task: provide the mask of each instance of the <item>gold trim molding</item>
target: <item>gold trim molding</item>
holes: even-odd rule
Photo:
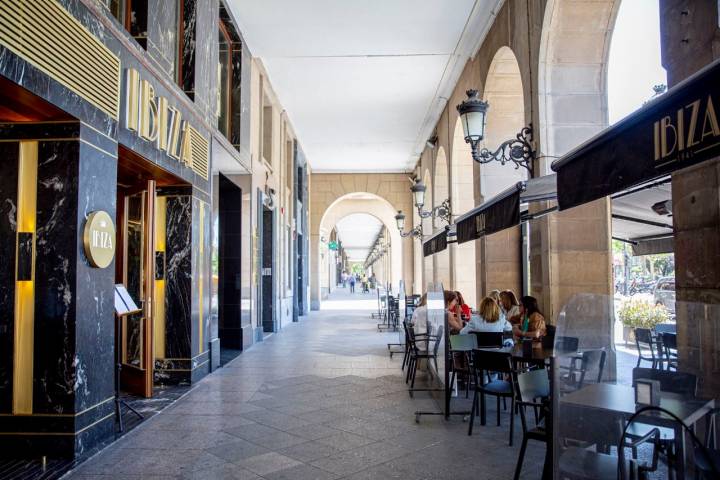
[[[12,51],[116,120],[119,115],[120,67],[120,59],[113,53],[55,0],[0,0],[0,44]]]

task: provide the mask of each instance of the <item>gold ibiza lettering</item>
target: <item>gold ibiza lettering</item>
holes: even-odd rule
[[[156,145],[159,150],[167,151],[168,147],[168,103],[166,98],[162,97],[158,97],[157,103],[158,117],[157,141]]]
[[[700,142],[695,140],[695,133],[697,125],[698,113],[699,112],[700,100],[695,101],[685,107],[686,109],[690,108],[691,110],[690,123],[688,129],[686,146],[689,148],[695,145]]]
[[[716,136],[720,135],[720,130],[714,107],[711,96],[708,95],[707,102],[703,124],[701,142],[705,139],[706,136]]]
[[[133,69],[126,69],[126,88],[127,96],[125,114],[125,126],[128,130],[138,132],[139,103],[138,91],[139,89],[139,74],[137,70]]]
[[[660,128],[661,150],[661,157],[665,157],[671,154],[675,151],[677,144],[677,130],[672,123],[670,116],[664,116],[660,121]],[[668,131],[672,131],[672,146],[668,149]]]
[[[143,139],[153,142],[156,138],[158,129],[157,126],[158,109],[155,99],[155,91],[151,84],[146,80],[142,80],[140,87],[140,111],[139,134]]]
[[[136,132],[139,137],[154,144],[157,149],[164,152],[170,157],[191,168],[193,164],[192,127],[183,117],[179,109],[170,105],[167,98],[157,95],[154,86],[147,80],[141,78],[139,73],[136,69],[128,68],[125,73],[126,83],[125,126],[128,130]]]
[[[180,112],[176,109],[170,106],[169,111],[168,144],[167,153],[173,158],[180,161],[180,150],[182,134],[182,121]]]

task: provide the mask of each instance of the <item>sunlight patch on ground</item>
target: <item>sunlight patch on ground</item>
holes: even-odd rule
[[[377,311],[378,308],[377,299],[373,298],[361,299],[352,299],[344,298],[342,299],[335,299],[322,301],[320,310],[324,311],[331,310],[373,310]]]

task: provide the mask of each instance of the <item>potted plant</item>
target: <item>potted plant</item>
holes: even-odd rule
[[[619,319],[623,325],[623,338],[626,344],[629,342],[634,342],[633,328],[647,328],[652,329],[658,324],[667,322],[669,319],[669,313],[666,307],[660,304],[656,305],[649,301],[633,298],[629,298],[623,302],[618,310]]]

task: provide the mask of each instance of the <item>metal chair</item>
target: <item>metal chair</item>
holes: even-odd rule
[[[636,367],[640,367],[641,361],[644,360],[652,363],[652,368],[657,368],[661,364],[655,351],[657,346],[657,341],[653,338],[651,330],[646,328],[634,328],[636,346],[638,353],[638,359]],[[650,356],[644,353],[645,351],[649,351]]]
[[[693,452],[694,454],[695,466],[698,478],[709,479],[717,479],[720,472],[720,453],[715,442],[716,434],[716,416],[720,412],[720,408],[714,408],[708,413],[710,421],[705,434],[704,449],[696,445]]]
[[[546,429],[538,424],[538,418],[536,417],[535,427],[530,428],[526,417],[525,408],[532,407],[537,413],[538,409],[542,412],[545,407],[541,400],[550,396],[550,388],[547,370],[542,369],[538,369],[519,374],[513,374],[516,387],[517,396],[516,404],[519,408],[523,436],[515,471],[514,480],[519,480],[521,472],[528,440],[533,440],[545,443],[548,441]]]
[[[592,380],[593,383],[601,383],[606,359],[606,352],[603,348],[598,350],[589,350],[583,351],[580,357],[573,358],[569,367],[559,367],[568,370],[567,374],[561,376],[562,385],[561,390],[563,393],[578,390],[584,386],[588,377],[588,373],[598,373]]]
[[[577,352],[579,347],[579,338],[575,337],[565,336],[556,336],[554,344],[554,349],[559,351],[566,352]]]
[[[443,326],[439,326],[436,335],[428,334],[423,336],[423,340],[427,342],[427,349],[423,350],[417,347],[417,342],[419,337],[416,337],[412,328],[410,330],[411,333],[409,337],[411,341],[410,357],[408,371],[408,378],[411,379],[411,392],[414,388],[415,380],[419,360],[425,359],[428,364],[428,371],[431,375],[428,363],[432,360],[435,366],[437,372],[437,356],[440,343],[443,337]],[[431,342],[433,346],[432,351],[429,349]]]
[[[692,398],[696,396],[698,381],[696,375],[688,373],[646,368],[634,368],[632,374],[633,384],[638,379],[658,380],[662,391],[674,393]],[[666,427],[660,427],[636,421],[628,427],[626,436],[631,440],[635,441],[646,436],[651,430],[656,429],[659,433],[656,444],[661,452],[665,454],[669,469],[674,461],[676,452],[674,450],[675,434],[674,429]],[[633,458],[637,458],[637,449],[628,444],[632,449]]]
[[[672,368],[677,371],[678,364],[677,343],[677,336],[675,333],[663,332],[658,335],[664,356],[660,362],[667,362],[667,367],[669,371]]]
[[[470,380],[471,374],[470,365],[470,359],[468,353],[477,348],[477,341],[475,335],[451,335],[449,338],[452,357],[450,386],[454,385],[457,374],[464,374],[466,379],[466,398],[469,398]],[[458,357],[463,359],[463,365],[459,365]]]
[[[564,405],[562,415],[558,415],[559,433],[563,447],[559,453],[560,478],[574,480],[618,479],[618,467],[624,468],[626,480],[645,478],[646,472],[657,470],[658,453],[657,448],[653,448],[651,465],[641,465],[633,459],[626,459],[623,448],[617,448],[618,456],[611,455],[611,447],[616,445],[622,434],[622,424],[617,418],[584,407]],[[652,429],[648,435],[634,441],[628,446],[635,448],[646,443],[653,443],[658,436],[658,429]]]
[[[515,398],[513,382],[503,379],[503,375],[511,376],[513,372],[511,354],[506,352],[486,350],[473,350],[473,368],[475,385],[474,394],[469,424],[468,435],[472,435],[475,416],[479,410],[481,421],[481,425],[485,425],[486,421],[485,395],[495,396],[497,400],[497,425],[500,426],[500,398],[511,398],[509,443],[511,447],[513,442]],[[499,374],[495,380],[484,381],[484,372],[491,372]]]
[[[554,347],[556,332],[556,325],[546,324],[546,334],[541,338],[542,347],[545,349],[553,348]]]

